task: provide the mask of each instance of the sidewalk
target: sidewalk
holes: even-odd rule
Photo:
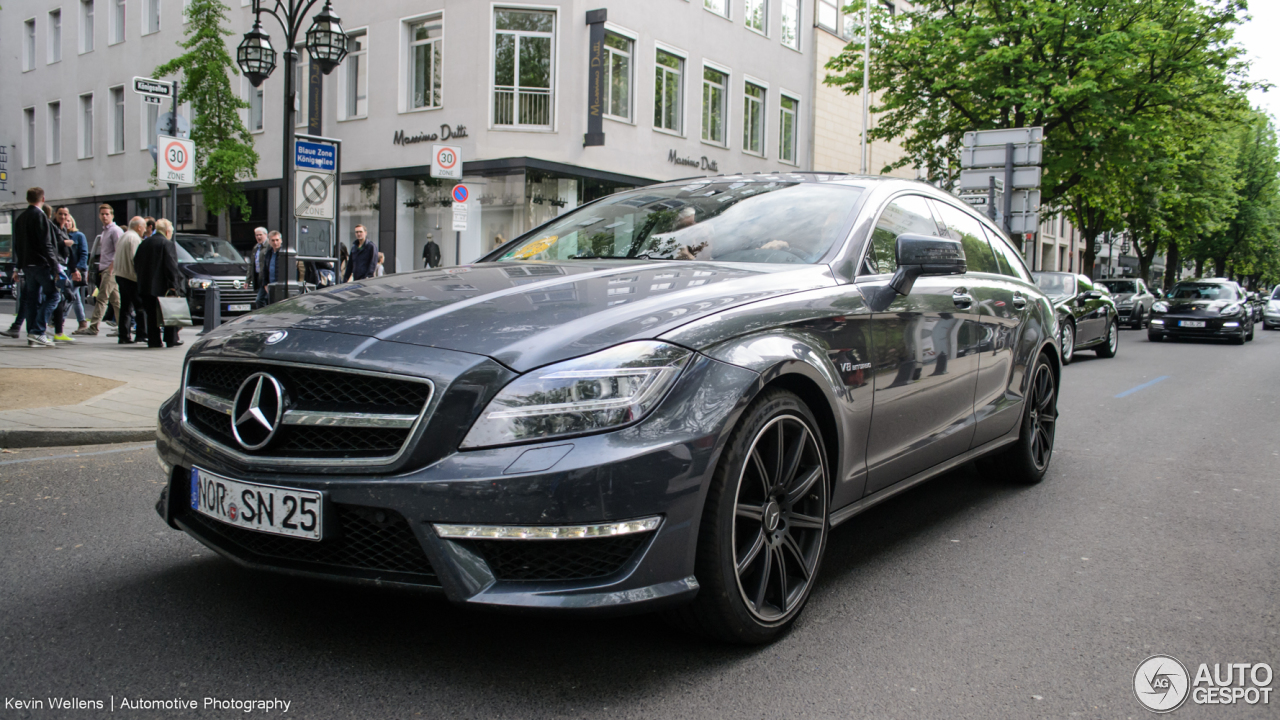
[[[185,328],[183,334],[186,344],[177,348],[151,349],[144,344],[119,345],[116,338],[105,334],[114,330],[104,324],[98,337],[76,336],[76,344],[55,347],[28,347],[25,336],[17,340],[0,336],[0,368],[59,369],[126,383],[74,405],[13,410],[0,408],[0,447],[36,447],[145,441],[154,439],[159,405],[178,389],[185,352],[194,340],[200,328]],[[0,312],[0,329],[6,328],[13,322],[13,315]],[[72,319],[67,328],[76,326]]]

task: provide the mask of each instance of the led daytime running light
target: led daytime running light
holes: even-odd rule
[[[491,412],[486,415],[487,419],[499,419],[533,417],[570,411],[587,412],[626,408],[642,404],[654,390],[663,384],[654,381],[666,374],[679,371],[679,367],[661,367],[657,368],[629,368],[592,370],[561,371],[541,376],[541,379],[596,378],[634,376],[643,375],[647,377],[639,392],[625,396],[601,400],[577,401],[529,406]]]
[[[611,537],[653,531],[661,524],[661,517],[655,516],[628,521],[587,525],[543,526],[464,525],[454,524],[433,524],[438,537],[448,539],[495,539],[554,540]]]

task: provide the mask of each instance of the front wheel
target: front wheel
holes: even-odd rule
[[[1108,321],[1104,345],[1098,345],[1095,351],[1097,356],[1101,358],[1112,358],[1117,354],[1118,350],[1119,335],[1117,323],[1114,319],[1109,319]]]
[[[681,626],[727,642],[750,644],[770,643],[788,629],[801,612],[809,596],[824,554],[828,528],[829,469],[817,422],[806,404],[792,392],[776,389],[766,391],[751,404],[731,436],[714,473],[702,515],[694,569],[701,588],[693,603],[670,612],[671,619]]]
[[[1142,329],[1144,325],[1145,314],[1143,308],[1140,306],[1135,309],[1135,316],[1131,326],[1132,329]]]
[[[1074,356],[1075,330],[1074,326],[1070,321],[1064,322],[1060,334],[1061,353],[1062,363],[1064,366],[1070,364]]]

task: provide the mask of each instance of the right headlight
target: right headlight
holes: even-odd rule
[[[188,280],[188,286],[193,289],[202,290],[208,289],[213,283],[212,281],[207,279],[192,278]]]
[[[639,421],[661,401],[693,353],[680,347],[657,341],[640,341],[625,344],[532,371],[511,382],[490,401],[460,446],[467,449],[548,439],[617,428]]]
[[[1152,312],[1156,312],[1163,313],[1169,311],[1169,307],[1167,303],[1162,301],[1155,302],[1152,307]]]

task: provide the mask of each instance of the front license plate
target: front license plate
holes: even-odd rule
[[[1198,328],[1202,328],[1206,326],[1206,321],[1180,321],[1179,326],[1181,327]]]
[[[251,304],[234,304],[227,306],[227,312],[248,312],[251,308]]]
[[[261,532],[318,541],[322,538],[323,518],[323,496],[319,492],[265,485],[234,480],[194,467],[191,472],[191,507],[199,513],[230,525]]]

